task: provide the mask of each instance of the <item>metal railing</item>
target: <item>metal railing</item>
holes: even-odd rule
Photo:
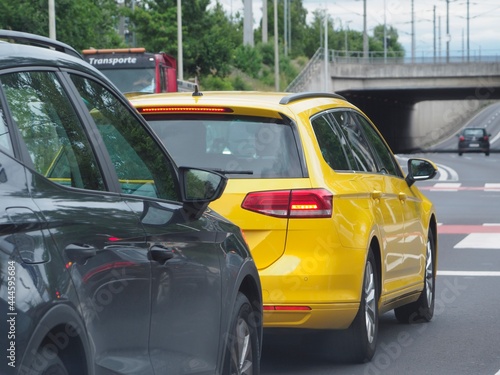
[[[451,51],[448,56],[430,51],[422,51],[413,56],[408,56],[403,52],[388,51],[385,55],[383,51],[370,51],[365,59],[363,51],[329,50],[329,60],[334,63],[359,64],[367,63],[388,64],[432,64],[455,63],[500,62],[500,50],[491,50],[483,51],[479,50],[465,51]]]

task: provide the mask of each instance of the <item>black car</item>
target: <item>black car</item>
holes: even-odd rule
[[[176,167],[169,155],[148,126],[113,85],[100,73],[82,60],[78,52],[71,47],[47,38],[0,29],[0,196],[0,309],[3,327],[0,342],[3,358],[0,362],[0,374],[94,375],[107,374],[258,374],[262,339],[262,302],[260,281],[253,259],[238,227],[206,207],[223,193],[226,182],[225,176],[206,170]]]
[[[485,153],[486,156],[489,156],[490,150],[490,145],[489,138],[491,135],[487,133],[486,128],[465,128],[459,136],[458,147],[458,153],[460,157],[464,153],[469,153],[473,152],[478,153]]]

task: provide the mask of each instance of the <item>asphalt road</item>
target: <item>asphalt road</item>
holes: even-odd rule
[[[320,353],[324,348],[319,337],[302,335],[265,336],[261,369],[263,375],[293,374],[308,375],[332,374],[347,375],[435,374],[442,375],[500,375],[500,153],[493,153],[487,157],[483,154],[465,154],[460,157],[455,153],[429,153],[417,156],[429,158],[438,164],[440,172],[433,180],[418,183],[419,188],[435,203],[439,225],[439,236],[438,276],[436,283],[436,307],[434,319],[430,323],[409,325],[398,324],[392,312],[382,315],[379,333],[378,349],[372,361],[366,364],[351,364],[328,358]],[[495,133],[491,135],[496,144],[498,124],[496,118],[498,107],[478,117],[483,124],[490,119],[495,119],[489,126]],[[410,155],[399,155],[402,166]],[[450,147],[456,147],[450,139]]]

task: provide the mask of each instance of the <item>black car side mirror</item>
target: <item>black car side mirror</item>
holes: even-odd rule
[[[432,162],[425,159],[420,159],[414,158],[408,160],[408,173],[405,179],[408,185],[408,186],[412,186],[415,181],[421,181],[434,178],[437,173],[438,169],[436,165]]]
[[[214,171],[195,168],[183,167],[179,167],[179,180],[182,200],[184,208],[191,218],[199,218],[203,213],[211,202],[217,199],[222,195],[227,183],[227,177]]]

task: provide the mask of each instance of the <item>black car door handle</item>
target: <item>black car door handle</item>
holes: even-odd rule
[[[65,252],[69,260],[81,264],[85,264],[86,260],[96,255],[96,250],[93,246],[84,244],[71,244],[65,247]]]
[[[150,249],[151,259],[160,263],[164,263],[170,259],[174,258],[174,250],[171,248],[158,245],[153,245]]]

